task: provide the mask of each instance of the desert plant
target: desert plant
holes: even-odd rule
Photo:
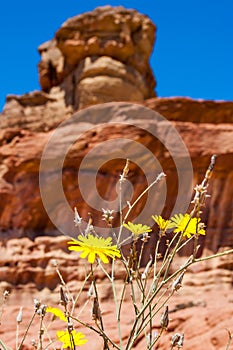
[[[206,234],[205,226],[201,219],[201,211],[207,197],[207,188],[215,163],[215,156],[213,156],[202,183],[195,186],[191,212],[182,214],[178,213],[168,219],[156,215],[151,216],[158,228],[158,238],[152,254],[144,267],[141,263],[145,245],[153,231],[148,225],[128,221],[129,214],[133,211],[135,206],[150,187],[155,185],[165,177],[164,173],[159,174],[155,180],[132,204],[128,204],[128,210],[124,216],[120,202],[120,228],[118,234],[112,225],[114,214],[113,210],[103,209],[103,218],[112,234],[107,237],[101,237],[95,229],[90,219],[83,230],[82,220],[75,207],[74,214],[74,221],[80,233],[77,238],[68,238],[68,249],[79,253],[79,258],[86,260],[85,278],[77,295],[73,296],[64,280],[60,271],[58,263],[53,261],[61,282],[60,293],[61,308],[45,305],[36,299],[34,305],[34,313],[23,338],[20,342],[16,341],[16,349],[21,350],[28,331],[35,317],[40,316],[39,329],[39,339],[34,345],[36,349],[58,349],[55,340],[49,337],[49,327],[45,325],[46,317],[49,315],[64,322],[64,328],[57,331],[57,338],[62,344],[62,348],[73,349],[84,344],[88,341],[82,333],[75,330],[77,324],[89,329],[102,338],[103,344],[103,350],[115,349],[120,350],[132,350],[140,337],[145,336],[146,350],[152,350],[167,328],[169,323],[169,301],[172,297],[182,286],[182,281],[187,270],[192,264],[233,253],[233,249],[225,251],[205,257],[197,257],[199,247],[198,240],[199,236]],[[98,274],[101,270],[105,275],[112,291],[115,309],[113,322],[116,322],[118,331],[118,341],[113,340],[105,325],[104,314],[102,310],[99,289]],[[126,341],[122,336],[122,317],[124,301],[128,292],[130,294],[133,314],[133,323]],[[192,242],[193,251],[184,264],[174,271],[172,265],[182,248]],[[175,333],[171,340],[170,349],[183,348],[184,334]],[[120,196],[121,199],[122,184],[125,180],[129,171],[129,161],[127,161],[119,180]],[[83,316],[90,302],[92,306],[92,320],[88,322],[84,321]],[[160,330],[156,335],[153,331],[154,319],[160,315]],[[124,275],[120,282],[120,286],[116,284],[116,275],[120,265]],[[165,253],[161,254],[160,248],[165,236],[167,237]],[[88,290],[82,307],[77,307],[80,298]],[[126,243],[131,247],[126,255],[123,250]],[[122,238],[123,228],[130,233],[126,238]],[[229,339],[226,349],[228,349],[233,336],[229,332]],[[19,314],[17,322],[21,323],[22,313]],[[44,343],[44,334],[47,334],[48,341]],[[2,349],[8,349],[2,343]],[[171,240],[167,238],[172,234]]]

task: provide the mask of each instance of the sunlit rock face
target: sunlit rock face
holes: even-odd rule
[[[43,44],[39,48],[41,59],[39,66],[40,83],[43,90],[48,92],[54,86],[60,86],[64,90],[67,104],[72,105],[76,109],[99,103],[114,101],[141,101],[154,96],[155,80],[149,64],[149,59],[152,51],[155,38],[155,26],[147,16],[141,14],[134,10],[128,10],[120,6],[116,7],[105,6],[97,8],[93,11],[68,19],[56,33],[55,38]]]

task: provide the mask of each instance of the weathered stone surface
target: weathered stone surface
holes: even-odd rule
[[[211,123],[216,124],[220,123],[224,124],[233,122],[233,115],[232,102],[223,101],[203,100],[202,99],[196,100],[190,98],[176,97],[170,98],[156,98],[150,99],[144,102],[144,105],[149,108],[157,111],[170,120],[179,121],[188,121],[196,123]]]
[[[65,92],[67,103],[72,105],[76,108],[82,108],[93,104],[114,101],[142,101],[147,98],[154,97],[155,80],[149,64],[149,58],[153,47],[155,36],[155,27],[148,17],[140,14],[134,10],[127,10],[122,7],[114,7],[107,6],[97,8],[93,11],[68,19],[57,32],[55,38],[41,45],[39,49],[41,60],[39,64],[40,81],[43,91],[50,91],[51,87],[60,85]]]
[[[155,154],[167,175],[168,199],[165,209],[165,214],[169,214],[176,198],[176,171],[175,166],[163,145],[145,130],[146,124],[149,129],[158,128],[157,135],[162,138],[169,133],[169,127],[159,129],[156,121],[150,115],[136,120],[130,114],[142,116],[141,106],[124,103],[117,104],[105,105],[105,112],[109,122],[116,122],[120,125],[106,124],[100,125],[94,130],[84,131],[93,126],[88,122],[90,115],[92,120],[97,120],[102,107],[100,106],[82,111],[82,119],[78,125],[75,120],[66,123],[59,128],[59,137],[49,156],[47,174],[51,196],[57,193],[53,178],[61,165],[53,160],[58,158],[70,144],[72,137],[76,140],[66,157],[63,170],[63,185],[66,196],[71,207],[77,206],[81,215],[87,220],[87,212],[92,212],[96,224],[100,226],[102,221],[101,213],[95,211],[87,204],[90,196],[96,196],[91,192],[83,199],[77,184],[77,171],[84,156],[90,153],[96,146],[103,144],[100,154],[93,157],[93,166],[95,167],[94,159],[105,159],[106,155],[111,158],[112,162],[103,164],[97,177],[97,187],[102,196],[108,201],[114,200],[116,196],[115,187],[125,162],[114,161],[117,157],[114,149],[105,141],[119,138],[133,140],[143,145]],[[45,146],[54,131],[44,133],[15,129],[2,129],[0,139],[2,143],[0,153],[2,162],[1,169],[1,195],[3,199],[0,206],[0,223],[2,235],[10,233],[17,236],[27,235],[33,237],[43,234],[52,234],[56,233],[43,207],[39,190],[39,166],[42,153]],[[232,246],[232,166],[232,146],[233,128],[232,124],[218,124],[185,122],[175,121],[173,123],[184,141],[190,153],[194,168],[194,183],[201,182],[210,160],[211,154],[216,153],[218,157],[214,174],[209,190],[212,195],[203,214],[204,222],[208,224],[208,229],[211,235],[207,235],[206,246],[215,252],[221,245]],[[73,219],[65,208],[61,208],[61,202],[57,199],[51,209],[51,215],[60,217],[67,230],[73,230]],[[134,185],[134,199],[145,187],[146,183],[142,173],[132,164],[129,179]],[[89,171],[97,171],[91,168],[81,175],[88,181]],[[129,148],[125,145],[121,152],[123,159],[125,154],[124,147]],[[151,167],[147,159],[144,166]],[[122,125],[123,121],[132,124],[130,125]],[[77,141],[76,137],[77,133],[81,133]],[[181,108],[181,119],[184,119]]]
[[[66,77],[60,85],[65,92],[66,102],[69,105],[73,105],[75,110],[87,106],[99,103],[103,103],[111,101],[130,101],[134,102],[139,101],[143,101],[145,96],[148,94],[148,87],[146,86],[142,76],[136,69],[112,58],[107,56],[93,58],[89,57],[85,58],[79,66]]]
[[[73,111],[71,106],[67,107],[65,103],[65,97],[64,92],[58,87],[51,89],[49,94],[42,91],[36,91],[21,96],[13,95],[9,95],[5,106],[3,112],[0,117],[0,129],[1,131],[5,129],[14,128],[24,130],[30,130],[39,132],[42,131],[47,131],[58,126],[58,124],[71,115]]]

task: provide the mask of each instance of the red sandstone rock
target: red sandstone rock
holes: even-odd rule
[[[59,138],[52,150],[51,159],[56,159],[70,143],[73,136],[76,140],[77,130],[81,130],[81,136],[75,143],[66,157],[63,172],[63,186],[69,202],[72,208],[76,205],[81,215],[86,218],[88,211],[92,210],[88,204],[88,198],[82,198],[76,183],[76,172],[83,157],[90,153],[92,149],[99,144],[103,145],[99,158],[109,156],[112,161],[103,165],[98,175],[97,186],[102,196],[111,202],[116,196],[115,187],[125,162],[115,162],[115,151],[108,147],[107,140],[120,138],[132,140],[144,145],[146,149],[152,151],[159,160],[164,170],[167,174],[167,184],[169,201],[166,205],[166,213],[170,212],[176,197],[175,176],[176,171],[171,156],[160,142],[146,132],[145,127],[153,129],[158,125],[150,113],[143,119],[136,119],[129,117],[133,112],[133,116],[142,115],[142,106],[122,103],[117,105],[113,104],[105,105],[104,109],[110,123],[116,121],[121,125],[103,125],[98,127],[96,132],[90,131],[85,132],[92,124],[80,124],[80,129],[68,122],[59,128]],[[55,230],[43,208],[39,190],[39,166],[42,152],[52,133],[33,132],[21,129],[3,129],[0,138],[2,144],[0,151],[2,161],[0,193],[4,199],[0,206],[0,220],[1,230],[19,236],[27,234],[30,238],[42,234],[50,234]],[[232,124],[216,124],[173,121],[173,124],[177,129],[190,153],[194,169],[194,175],[195,183],[201,182],[213,153],[219,154],[210,188],[212,196],[208,201],[208,205],[204,213],[204,222],[208,224],[208,231],[210,235],[205,244],[215,252],[221,245],[232,246],[231,222],[232,214],[232,188],[231,184],[232,172],[232,137],[233,131]],[[130,180],[134,185],[134,199],[145,187],[143,176],[135,166],[131,164]],[[67,229],[73,231],[73,219],[67,211],[59,209],[59,202],[54,202],[52,209],[53,215],[59,215]],[[173,126],[169,125],[156,131],[158,137],[165,137]],[[91,120],[98,120],[99,114],[103,107],[99,106],[91,110]],[[102,221],[100,213],[93,211],[95,223],[99,225]],[[49,172],[47,171],[50,191],[54,192],[53,177],[49,180]],[[81,117],[88,120],[89,110],[82,110]],[[57,165],[53,162],[50,166],[50,171],[54,172],[58,171]],[[94,167],[99,156],[95,154],[92,163]],[[153,166],[145,158],[144,167]],[[135,126],[127,125],[121,126],[126,120]],[[172,139],[167,139],[170,149],[172,149]],[[181,108],[180,120],[184,119]],[[3,113],[2,122],[6,118]],[[87,172],[83,176],[87,178]],[[143,156],[147,156],[146,152]],[[153,158],[149,161],[153,162]]]

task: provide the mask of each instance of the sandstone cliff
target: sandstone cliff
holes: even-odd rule
[[[210,190],[212,195],[203,213],[209,234],[205,243],[206,247],[215,251],[221,246],[232,246],[233,241],[232,230],[232,191],[233,161],[232,134],[233,102],[196,101],[188,98],[149,98],[154,96],[155,80],[148,62],[153,46],[155,35],[155,27],[148,17],[142,15],[133,10],[127,10],[121,7],[102,7],[92,12],[74,17],[65,22],[57,32],[54,39],[40,46],[41,60],[39,64],[40,79],[42,90],[20,96],[8,95],[6,105],[0,119],[0,155],[1,159],[0,178],[0,192],[2,200],[0,206],[0,225],[1,235],[8,238],[26,236],[33,238],[39,235],[58,234],[43,207],[39,187],[39,166],[42,153],[47,142],[60,123],[68,121],[59,128],[60,136],[53,153],[53,157],[57,158],[70,141],[69,135],[73,135],[78,129],[82,131],[67,155],[62,179],[66,197],[72,209],[76,205],[85,218],[90,210],[95,217],[95,222],[100,224],[101,220],[100,214],[87,205],[88,198],[82,198],[76,179],[76,173],[84,156],[88,155],[98,145],[112,139],[123,138],[135,141],[153,153],[167,175],[167,188],[168,194],[164,209],[165,215],[169,215],[176,200],[177,168],[168,149],[149,134],[150,128],[158,128],[153,114],[148,113],[142,106],[158,112],[171,122],[182,138],[190,154],[194,170],[194,184],[201,181],[212,154],[216,153],[218,157],[215,171]],[[115,162],[116,155],[109,145],[102,153],[111,154],[111,162],[103,162],[97,176],[98,191],[105,200],[112,201],[116,196],[115,187],[124,162]],[[105,110],[107,123],[96,126],[102,107],[82,110],[80,126],[75,129],[71,116],[78,109],[95,104],[118,100],[133,101],[141,104],[122,103],[106,105]],[[131,164],[130,180],[134,187],[134,199],[147,184],[140,169]],[[71,217],[58,200],[53,203],[52,216],[59,215],[68,228],[73,225]],[[164,139],[171,130],[169,125],[156,136]],[[93,130],[83,124],[82,118],[92,126]],[[124,148],[120,157],[125,158]],[[126,119],[131,125],[123,125]],[[182,165],[184,174],[188,171]],[[53,168],[54,173],[59,169]],[[170,148],[174,147],[170,141]]]

